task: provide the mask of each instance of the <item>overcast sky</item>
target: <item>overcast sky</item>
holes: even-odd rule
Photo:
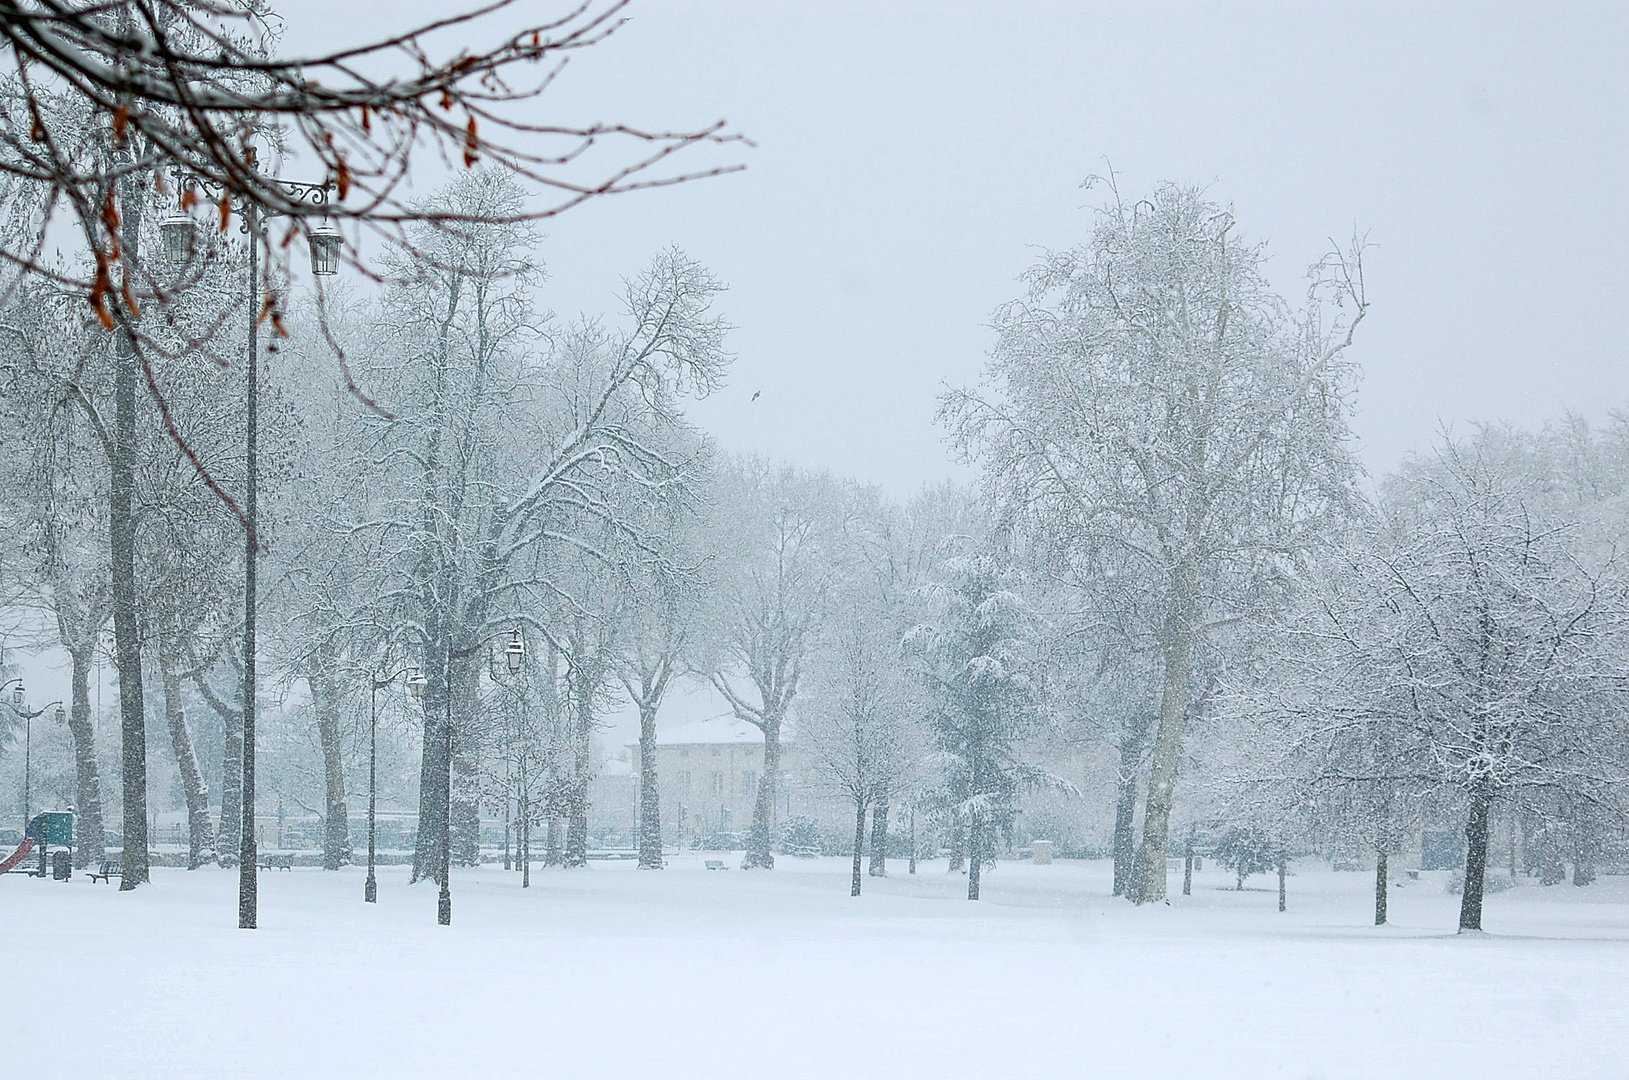
[[[1160,180],[1207,184],[1250,235],[1272,241],[1275,282],[1298,295],[1305,266],[1357,227],[1369,233],[1368,282],[1372,308],[1354,354],[1366,372],[1356,424],[1371,471],[1384,472],[1445,424],[1499,416],[1534,425],[1572,408],[1598,420],[1629,397],[1625,318],[1629,101],[1629,18],[1621,9],[1318,5],[1180,6],[993,3],[768,3],[643,0],[614,38],[576,59],[539,116],[692,127],[722,118],[757,142],[742,174],[588,205],[548,224],[546,304],[563,315],[612,310],[619,282],[665,245],[679,244],[732,286],[722,301],[739,357],[729,386],[693,413],[728,448],[754,450],[874,482],[902,497],[954,470],[932,417],[941,387],[977,380],[991,340],[987,319],[1040,249],[1083,241],[1102,195],[1079,184],[1111,162],[1132,198]],[[448,11],[448,0],[283,0],[288,54],[373,36]]]
[[[1131,199],[1163,180],[1207,185],[1249,235],[1271,241],[1274,283],[1298,299],[1307,266],[1358,229],[1368,233],[1367,279],[1372,308],[1353,354],[1365,371],[1356,425],[1371,474],[1381,475],[1447,425],[1498,417],[1535,425],[1574,409],[1597,421],[1629,398],[1626,319],[1629,21],[1621,7],[1366,5],[1092,5],[1076,3],[768,3],[644,1],[612,40],[571,62],[547,116],[691,128],[721,117],[757,142],[739,175],[591,204],[548,224],[546,303],[561,315],[612,309],[618,282],[664,245],[679,244],[732,286],[723,300],[739,358],[728,387],[693,413],[723,443],[870,481],[901,497],[948,475],[971,476],[953,464],[933,419],[942,386],[978,380],[992,337],[987,323],[1041,249],[1082,243],[1105,192],[1081,190],[1081,180],[1112,165]],[[358,38],[444,4],[349,2],[339,5],[288,6],[290,50],[306,43],[303,25]],[[671,703],[685,720],[723,707],[700,691]]]
[[[694,126],[720,117],[758,142],[744,174],[591,204],[548,224],[546,304],[562,315],[613,308],[617,283],[663,246],[677,243],[732,286],[723,300],[739,358],[728,388],[693,413],[722,443],[856,476],[902,496],[954,469],[932,417],[941,386],[977,380],[992,338],[987,321],[1040,249],[1082,242],[1103,195],[1079,184],[1110,161],[1133,198],[1161,180],[1206,184],[1249,234],[1272,242],[1274,282],[1298,297],[1306,265],[1357,228],[1368,232],[1370,313],[1354,353],[1365,372],[1357,426],[1371,471],[1383,472],[1445,424],[1498,416],[1536,425],[1571,408],[1597,419],[1629,397],[1625,352],[1626,167],[1629,163],[1629,19],[1621,6],[1501,8],[1495,5],[1170,5],[644,2],[612,40],[576,58],[544,112],[560,118]],[[285,3],[288,51],[446,11],[445,2],[315,3]]]

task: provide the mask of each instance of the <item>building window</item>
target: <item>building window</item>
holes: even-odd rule
[[[712,794],[720,794],[723,789],[723,773],[714,771],[711,776]]]
[[[755,793],[756,776],[754,772],[750,770],[743,770],[742,774],[742,786],[743,794],[748,797],[753,797]]]
[[[681,771],[678,776],[679,786],[681,790],[688,792],[690,788],[690,775],[689,771]]]

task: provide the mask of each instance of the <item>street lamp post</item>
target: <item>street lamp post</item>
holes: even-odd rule
[[[15,686],[13,701],[14,705],[20,708],[24,692],[23,681],[22,677],[17,677],[0,684],[0,694],[3,694],[6,689]],[[28,797],[27,752],[25,748],[25,761],[24,826],[26,830],[27,818],[26,814]]]
[[[451,866],[452,754],[452,681],[453,661],[457,655],[467,656],[481,646],[477,645],[456,654],[448,634],[443,683],[445,710],[442,748],[446,772],[445,796],[441,812],[442,846],[440,865],[440,888],[438,898],[438,924],[445,926],[451,924],[450,870]],[[521,633],[518,628],[513,631],[504,651],[509,672],[518,672],[524,660],[525,648]]]
[[[23,823],[26,830],[31,810],[31,733],[32,721],[38,718],[54,707],[59,723],[64,719],[64,709],[60,700],[49,704],[38,710],[28,710],[25,705],[25,688],[21,679],[10,680],[15,684],[12,703],[14,711],[25,720],[25,767],[23,797]]]
[[[512,745],[512,759],[506,765],[506,774],[513,765],[513,776],[517,782],[517,800],[520,816],[516,824],[516,869],[522,870],[522,888],[529,887],[529,811],[527,795],[527,775],[524,746],[524,726],[523,715],[525,706],[524,697],[520,702],[516,718],[515,741]],[[524,639],[519,628],[515,628],[504,650],[507,671],[512,675],[522,675],[525,655]],[[509,799],[507,790],[505,796],[506,831],[505,836],[505,869],[509,869],[508,850],[508,828],[507,823]]]
[[[31,774],[31,717],[24,708],[25,688],[22,682],[18,680],[13,693],[13,709],[25,717],[25,770],[23,800],[23,824],[25,831],[28,823],[31,796],[30,786]]]
[[[261,544],[258,532],[258,328],[261,316],[258,243],[262,211],[252,201],[242,200],[238,207],[244,218],[240,230],[248,235],[248,362],[246,366],[245,517],[246,533],[245,578],[245,617],[243,639],[243,700],[242,821],[239,858],[239,928],[256,929],[258,916],[257,883],[257,846],[255,836],[255,736],[257,560]],[[336,273],[340,239],[337,231],[326,225],[309,233],[312,274],[322,276]],[[183,258],[190,257],[196,233],[191,218],[178,212],[160,224],[167,255]],[[321,206],[328,202],[331,183],[311,184],[273,179],[291,198]],[[181,190],[202,189],[216,201],[231,194],[208,181],[175,167],[171,170]]]
[[[415,666],[401,669],[387,676],[375,672],[371,677],[369,788],[368,819],[368,858],[364,897],[366,903],[375,903],[377,894],[375,869],[376,851],[376,808],[377,780],[376,774],[377,752],[377,693],[404,674],[408,676],[407,680],[410,691],[417,698],[424,679]]]

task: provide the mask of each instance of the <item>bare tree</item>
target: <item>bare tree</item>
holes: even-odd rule
[[[903,793],[919,749],[905,695],[899,633],[891,612],[879,612],[852,599],[830,621],[809,673],[799,737],[825,786],[854,805],[855,827],[852,854],[851,896],[861,896],[861,870],[867,812],[884,816],[891,799]],[[873,859],[878,855],[874,830]]]
[[[1038,536],[1048,532],[1078,546],[1115,549],[1133,571],[1126,580],[1155,600],[1142,611],[1144,634],[1158,647],[1163,673],[1144,823],[1132,891],[1139,903],[1165,896],[1165,861],[1175,783],[1192,694],[1195,651],[1211,623],[1236,619],[1275,564],[1309,547],[1346,502],[1353,469],[1347,427],[1352,372],[1342,358],[1366,309],[1357,251],[1331,257],[1314,269],[1307,306],[1296,314],[1267,286],[1264,247],[1235,237],[1232,215],[1196,190],[1164,185],[1133,205],[1116,200],[1103,210],[1088,246],[1048,255],[1028,274],[1029,294],[997,312],[998,343],[989,371],[990,392],[956,391],[943,398],[942,414],[962,448],[984,460],[989,490],[1015,523]]]
[[[613,123],[564,124],[539,116],[539,103],[570,57],[599,45],[623,23],[627,0],[588,1],[531,25],[500,33],[495,26],[517,0],[498,0],[323,55],[278,57],[274,21],[263,5],[196,0],[132,0],[88,5],[52,0],[6,0],[0,4],[0,37],[6,69],[0,76],[0,173],[12,182],[3,195],[26,203],[31,227],[12,230],[0,246],[0,260],[18,272],[45,277],[86,299],[110,330],[116,321],[139,339],[140,299],[165,303],[178,289],[143,265],[129,227],[147,190],[154,185],[183,212],[207,214],[223,233],[233,212],[241,212],[269,266],[287,258],[289,238],[313,239],[318,222],[339,222],[377,231],[396,245],[411,243],[413,224],[437,228],[493,218],[410,200],[406,193],[426,154],[444,165],[483,163],[545,194],[540,204],[506,212],[508,223],[549,218],[594,197],[670,184],[740,168],[727,160],[685,171],[669,169],[673,156],[693,147],[737,142],[721,121],[690,130],[664,131]],[[80,230],[87,255],[84,270],[44,258],[51,222],[64,210]],[[276,168],[286,157],[306,161],[325,190],[315,202],[282,182]],[[170,167],[220,195],[218,205],[205,205],[191,179],[175,192],[163,180]],[[289,224],[286,236],[270,236],[265,223],[274,217]],[[274,319],[281,302],[274,291],[265,306]],[[142,361],[151,390],[158,393],[151,366]],[[471,45],[484,32],[492,35],[485,47]]]
[[[0,395],[0,414],[12,434],[6,441],[16,449],[16,471],[7,477],[10,532],[23,540],[11,560],[12,584],[26,598],[34,598],[49,613],[71,665],[68,722],[74,749],[78,830],[75,863],[80,868],[103,857],[105,832],[100,764],[91,712],[90,683],[97,649],[112,613],[105,534],[107,483],[98,429],[77,409],[56,409],[52,395],[37,393],[39,372],[52,368],[52,349],[77,345],[71,321],[64,326],[59,305],[34,303],[13,303],[2,325],[10,340],[11,364],[0,365],[5,390]]]
[[[1318,761],[1322,778],[1363,792],[1381,828],[1409,823],[1408,803],[1433,794],[1466,814],[1466,864],[1459,922],[1461,931],[1480,931],[1492,811],[1496,801],[1544,792],[1622,814],[1624,683],[1621,657],[1625,587],[1611,552],[1590,553],[1576,526],[1546,518],[1539,499],[1528,499],[1520,473],[1486,440],[1445,441],[1434,457],[1412,463],[1384,485],[1381,516],[1343,562],[1318,577],[1263,688],[1245,696],[1285,725],[1289,747]]]
[[[783,729],[798,691],[804,661],[827,609],[830,585],[836,580],[849,509],[838,485],[827,476],[803,474],[753,458],[722,464],[710,530],[718,546],[713,556],[719,582],[708,629],[715,652],[704,665],[715,688],[729,703],[737,717],[762,731],[765,749],[743,867],[773,869],[773,822],[780,778]]]
[[[132,871],[121,884],[132,888],[145,880],[146,744],[141,668],[144,631],[169,631],[163,612],[183,603],[181,591],[196,599],[198,581],[218,579],[217,554],[191,566],[196,576],[170,574],[167,557],[196,549],[208,523],[190,513],[188,487],[199,479],[190,467],[178,475],[173,466],[182,456],[169,443],[159,444],[143,428],[125,351],[75,314],[65,295],[49,283],[33,281],[7,295],[8,325],[18,349],[10,375],[35,412],[17,427],[47,472],[59,473],[72,460],[78,506],[57,505],[42,519],[43,587],[60,601],[59,622],[70,656],[77,656],[80,684],[87,678],[96,639],[109,614],[96,615],[103,595],[115,628],[115,648],[121,673],[120,696],[126,860]],[[202,377],[172,404],[169,417],[178,430],[205,431],[219,428],[217,385]],[[100,800],[89,788],[97,785],[87,696],[73,716],[88,815],[99,818]],[[210,305],[208,290],[201,290],[196,302],[181,306],[159,336],[172,339]],[[177,368],[209,366],[206,354],[178,362]],[[49,496],[58,483],[42,472],[41,497]],[[180,762],[191,758],[190,737],[177,744]],[[67,562],[71,545],[84,567],[74,571]],[[173,712],[169,720],[172,736],[186,734]],[[206,437],[195,451],[209,456],[213,448]],[[100,490],[91,493],[83,482],[93,475]],[[183,544],[172,529],[185,519]],[[101,521],[91,529],[87,513],[100,514]],[[77,541],[65,533],[78,519]],[[70,438],[71,446],[58,446],[58,434]],[[189,800],[198,803],[198,788],[190,788]]]
[[[617,679],[640,715],[638,797],[638,864],[641,869],[662,869],[661,815],[656,747],[658,711],[669,690],[690,668],[695,648],[693,627],[702,610],[705,567],[700,565],[703,545],[697,531],[696,509],[671,498],[661,512],[668,522],[664,540],[665,558],[650,565],[646,573],[634,575],[617,618],[623,629],[613,664]]]
[[[523,623],[546,633],[557,630],[532,612],[574,610],[570,588],[555,574],[566,553],[612,570],[659,532],[658,495],[693,483],[693,464],[673,438],[685,425],[678,406],[685,393],[712,389],[729,359],[721,349],[726,326],[709,308],[721,286],[682,253],[666,251],[628,285],[621,323],[584,322],[543,341],[528,289],[540,273],[523,225],[470,225],[458,237],[423,238],[443,244],[436,260],[418,265],[417,278],[391,290],[368,369],[392,404],[393,418],[353,413],[349,473],[365,480],[337,533],[372,569],[373,625],[396,628],[423,655],[427,681],[416,876],[436,875],[446,828],[448,716],[452,735],[475,726],[476,680],[485,643]],[[520,194],[500,173],[466,172],[438,203],[474,207],[494,218]]]

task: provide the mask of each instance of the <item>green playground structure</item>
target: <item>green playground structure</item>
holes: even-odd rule
[[[74,841],[73,826],[74,815],[71,811],[61,812],[44,812],[36,815],[27,823],[23,841],[14,852],[0,863],[0,876],[12,870],[38,846],[39,852],[38,870],[25,871],[28,875],[43,878],[51,871],[58,880],[66,880],[71,874],[71,849]],[[52,844],[69,850],[61,852],[56,865],[48,872],[47,851]]]

